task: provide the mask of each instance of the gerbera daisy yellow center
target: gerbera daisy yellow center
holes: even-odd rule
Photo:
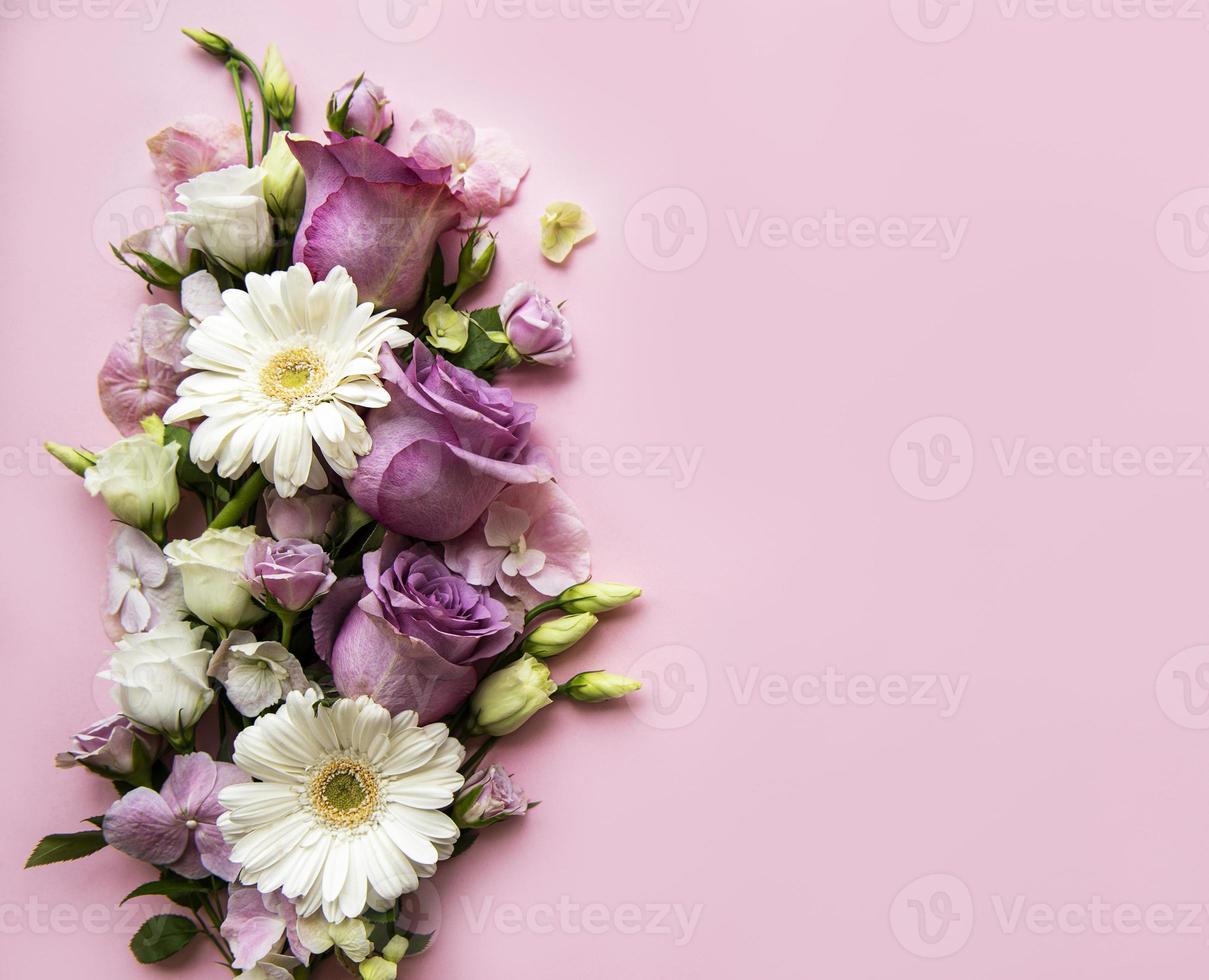
[[[365,823],[378,809],[380,798],[378,777],[368,766],[354,759],[338,758],[329,762],[314,773],[307,788],[310,801],[317,814],[332,827],[353,828]]]
[[[302,347],[283,351],[274,355],[261,371],[260,382],[261,389],[268,397],[280,400],[289,406],[300,399],[313,395],[320,387],[327,373],[322,359],[309,348]]]

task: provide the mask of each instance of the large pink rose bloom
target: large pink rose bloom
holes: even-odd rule
[[[449,168],[448,186],[463,207],[463,223],[472,225],[480,218],[490,218],[511,202],[529,168],[528,159],[503,131],[489,128],[477,129],[468,122],[443,109],[435,109],[428,116],[415,120],[406,135],[407,153],[421,166],[428,169]]]
[[[470,531],[445,545],[446,564],[475,585],[497,584],[507,594],[521,599],[531,608],[590,578],[590,565],[588,532],[573,502],[556,483],[513,486],[504,490]]]
[[[428,541],[446,541],[466,532],[507,485],[546,482],[553,474],[530,446],[530,430],[537,411],[534,405],[514,400],[510,389],[495,386],[433,354],[418,340],[413,346],[413,359],[404,371],[388,347],[381,352],[381,378],[391,400],[387,406],[369,411],[365,420],[374,444],[346,486],[355,503],[391,531]]]
[[[294,247],[293,260],[304,263],[318,282],[337,266],[344,267],[357,285],[359,297],[382,309],[408,310],[419,301],[426,274],[440,235],[458,224],[459,204],[445,185],[448,169],[427,170],[362,136],[344,140],[325,145],[309,140],[290,139],[288,144],[304,170],[306,185],[305,206]]]
[[[154,169],[169,208],[177,210],[175,191],[178,185],[204,173],[246,163],[246,151],[241,128],[233,123],[225,123],[206,115],[190,115],[179,120],[148,139],[147,143]]]

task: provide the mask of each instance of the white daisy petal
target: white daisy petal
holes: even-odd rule
[[[414,711],[392,716],[369,698],[340,699],[330,706],[320,704],[317,692],[291,692],[280,709],[262,716],[235,739],[234,762],[259,781],[226,788],[219,799],[227,811],[218,819],[244,882],[268,893],[279,889],[296,904],[301,917],[320,913],[333,924],[362,915],[367,906],[381,908],[418,887],[419,880],[432,874],[437,862],[448,857],[459,834],[455,823],[438,809],[447,806],[464,779],[458,771],[465,750],[442,725],[418,726]]]
[[[355,474],[358,457],[368,453],[373,443],[357,410],[383,406],[389,401],[379,377],[378,355],[384,341],[396,346],[413,338],[401,329],[405,322],[358,301],[356,285],[342,267],[334,268],[317,284],[304,264],[296,264],[287,271],[246,277],[245,288],[224,291],[221,310],[203,319],[188,337],[185,365],[194,372],[179,385],[178,400],[164,415],[170,422],[204,418],[190,450],[195,462],[228,478],[240,475],[253,463],[259,464],[282,497],[294,496],[301,487],[323,488],[328,476],[315,452],[316,444],[324,460],[345,479]]]

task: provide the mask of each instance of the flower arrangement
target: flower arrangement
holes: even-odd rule
[[[507,136],[439,110],[402,127],[381,87],[360,75],[329,97],[326,140],[291,132],[297,90],[273,45],[259,64],[217,33],[184,32],[230,71],[239,105],[239,124],[188,116],[147,141],[165,200],[166,220],[113,248],[124,265],[178,302],[145,305],[99,371],[100,404],[123,438],[101,452],[46,445],[117,518],[109,547],[102,621],[115,647],[106,671],[118,712],[77,734],[57,764],[84,767],[113,784],[119,798],[84,832],[49,835],[36,846],[27,866],[81,858],[108,846],[153,866],[154,876],[130,896],[162,896],[181,910],[148,919],[130,945],[140,963],[163,961],[196,940],[210,941],[236,975],[259,980],[303,978],[327,956],[366,980],[389,980],[428,943],[400,917],[400,901],[496,822],[523,817],[533,804],[491,754],[496,744],[557,698],[589,703],[622,697],[638,683],[600,670],[553,681],[548,661],[584,638],[603,614],[637,598],[639,589],[591,581],[586,525],[530,439],[536,410],[496,382],[497,374],[524,364],[560,366],[573,355],[571,330],[560,308],[526,281],[504,291],[497,305],[466,309],[464,297],[487,282],[497,250],[488,222],[513,199],[529,163]],[[582,207],[556,201],[541,216],[542,252],[558,263],[595,228]],[[441,241],[457,256],[456,271],[446,274]]]

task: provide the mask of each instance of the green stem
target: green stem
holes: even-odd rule
[[[282,610],[278,614],[281,626],[281,633],[280,644],[288,650],[289,649],[294,625],[299,613]]]
[[[464,772],[468,774],[472,772],[483,759],[493,746],[497,740],[497,736],[489,736],[484,741],[470,758],[466,760],[460,768]]]
[[[556,598],[540,604],[536,606],[526,614],[525,619],[526,625],[545,613],[560,609],[561,605],[560,601]]]
[[[257,65],[244,53],[237,49],[232,52],[232,57],[247,67],[256,83],[260,94],[263,120],[261,158],[268,152],[271,139],[271,120],[267,108],[267,101],[263,77]]]
[[[227,503],[209,524],[210,529],[221,529],[237,525],[242,521],[247,512],[255,503],[262,491],[268,486],[268,481],[258,467],[239,488]]]
[[[241,64],[237,57],[233,57],[227,64],[227,68],[231,73],[238,100],[245,142],[248,168],[254,166],[254,156],[251,135],[251,115],[249,111],[242,86],[241,75]]]

